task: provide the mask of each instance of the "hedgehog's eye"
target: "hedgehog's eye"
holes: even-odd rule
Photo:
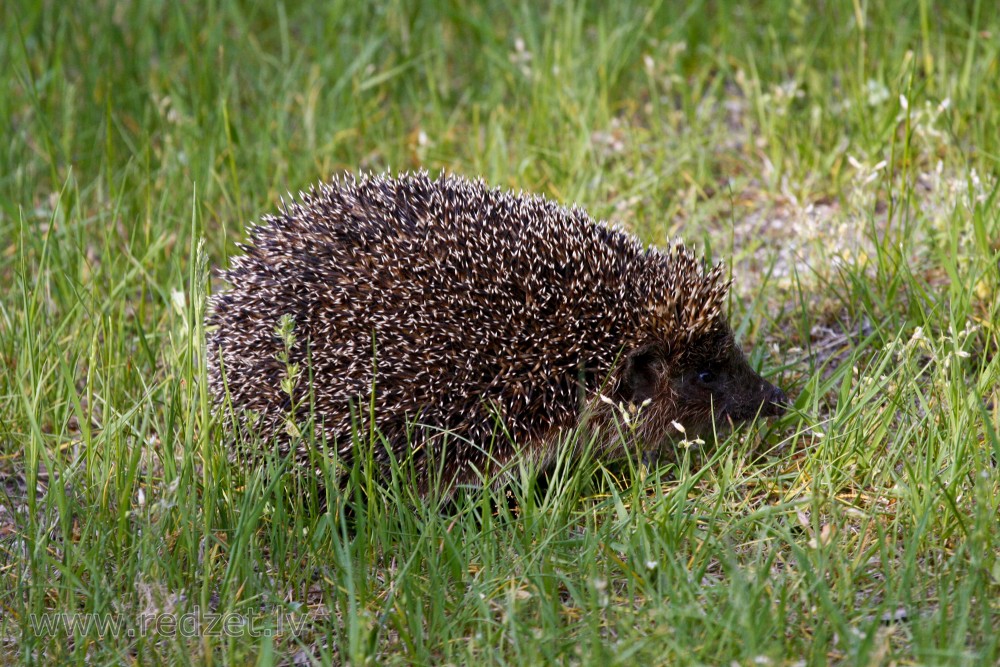
[[[706,370],[698,372],[697,376],[699,381],[704,384],[710,384],[715,380],[715,376],[713,372]]]

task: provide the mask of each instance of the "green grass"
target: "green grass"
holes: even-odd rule
[[[0,648],[1,659],[48,664],[270,664],[306,661],[360,664],[996,664],[1000,659],[1000,361],[997,323],[1000,246],[1000,18],[996,3],[896,0],[613,3],[294,3],[14,2],[0,9],[0,375]],[[202,312],[208,293],[221,288],[206,267],[224,265],[249,222],[274,209],[278,199],[335,171],[446,169],[584,205],[596,217],[616,220],[655,244],[679,235],[731,266],[735,284],[730,316],[753,361],[795,398],[797,411],[773,427],[742,429],[705,456],[689,451],[661,470],[568,461],[539,495],[529,474],[515,476],[510,504],[496,491],[461,492],[451,507],[412,502],[404,484],[368,490],[361,475],[323,511],[309,487],[333,484],[232,467],[204,385]],[[198,614],[230,614],[282,632],[171,632],[167,622]],[[38,628],[38,621],[105,613],[134,631],[145,618],[153,630],[130,637],[90,626]]]

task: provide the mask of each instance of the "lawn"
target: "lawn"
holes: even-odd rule
[[[205,2],[11,0],[0,12],[0,326],[0,661],[45,664],[535,664],[650,665],[999,664],[1000,635],[1000,10],[995,2],[911,0],[620,2]],[[543,478],[524,466],[503,489],[463,489],[449,502],[415,499],[405,483],[375,485],[361,469],[340,492],[332,476],[304,477],[276,457],[255,468],[229,462],[230,440],[206,390],[203,318],[207,297],[226,287],[210,269],[225,266],[249,226],[290,195],[338,172],[452,171],[583,207],[657,245],[680,237],[733,274],[729,318],[754,366],[793,397],[795,408],[778,422],[753,424],[650,468],[633,461],[565,460]]]

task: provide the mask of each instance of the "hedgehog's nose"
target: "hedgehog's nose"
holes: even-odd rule
[[[783,415],[788,404],[788,400],[786,394],[778,387],[766,383],[761,387],[766,397],[766,403],[763,408],[762,413],[766,416],[773,416],[775,417]]]

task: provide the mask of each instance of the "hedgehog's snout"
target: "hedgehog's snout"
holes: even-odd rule
[[[736,422],[746,422],[758,418],[780,417],[784,414],[789,404],[786,394],[779,388],[755,374],[749,382],[743,385],[743,391],[736,390],[731,403],[723,403],[722,414]]]
[[[763,380],[761,387],[761,393],[765,398],[762,410],[762,415],[770,417],[778,417],[784,414],[788,405],[788,400],[786,394],[779,388]]]

